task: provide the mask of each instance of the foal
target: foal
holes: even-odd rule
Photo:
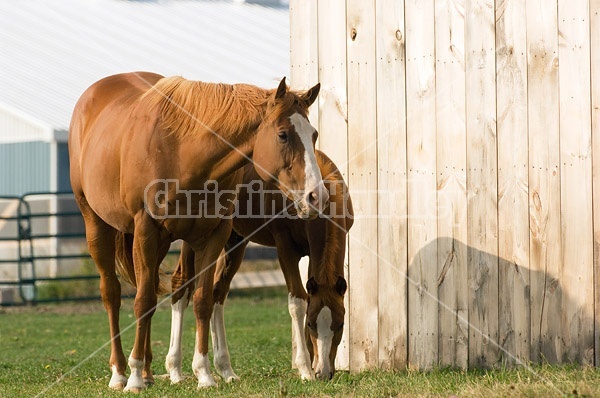
[[[276,247],[280,264],[289,293],[288,302],[297,350],[294,363],[299,370],[302,379],[330,379],[335,371],[334,362],[342,334],[345,311],[343,297],[347,287],[344,277],[344,261],[347,233],[353,224],[353,210],[347,187],[340,172],[332,161],[317,149],[316,158],[330,196],[328,216],[306,221],[285,213],[289,206],[280,191],[254,188],[259,177],[250,165],[244,168],[244,183],[238,193],[237,211],[233,223],[233,231],[218,261],[213,293],[215,305],[211,322],[211,329],[215,367],[226,382],[238,379],[231,366],[224,326],[223,306],[229,291],[231,281],[241,264],[247,244],[251,241],[264,245]],[[166,360],[166,367],[172,381],[176,383],[183,379],[181,371],[181,347],[183,312],[187,305],[193,286],[193,271],[194,253],[190,247],[184,244],[178,265],[172,277],[172,323],[170,348]],[[302,256],[309,256],[309,278],[306,288],[308,296],[302,285],[298,264]],[[203,274],[197,283],[202,284]]]

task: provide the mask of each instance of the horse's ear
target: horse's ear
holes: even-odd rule
[[[345,293],[347,289],[347,284],[345,279],[341,276],[339,276],[336,282],[335,288],[337,293],[341,296],[343,296]]]
[[[318,83],[310,89],[305,92],[301,97],[302,101],[306,106],[307,108],[311,106],[317,98],[320,90],[320,83]]]
[[[275,95],[275,99],[280,99],[284,97],[287,91],[286,81],[286,77],[283,77],[278,87]]]
[[[306,289],[308,293],[308,294],[313,295],[317,293],[318,289],[318,285],[314,277],[312,277],[307,281],[306,285]]]

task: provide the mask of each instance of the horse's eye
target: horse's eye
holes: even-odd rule
[[[278,132],[278,141],[281,143],[287,143],[288,139],[288,135],[287,131],[282,131]]]
[[[316,329],[314,323],[310,322],[308,322],[307,326],[311,329],[313,330]]]
[[[338,330],[342,330],[344,326],[344,323],[341,323],[338,328]]]

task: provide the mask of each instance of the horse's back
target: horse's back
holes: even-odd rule
[[[147,72],[138,72],[114,75],[104,78],[91,85],[81,96],[74,109],[69,132],[69,150],[71,174],[71,183],[74,193],[80,200],[84,197],[97,214],[102,217],[103,213],[111,212],[124,213],[124,209],[118,204],[120,199],[120,170],[122,142],[126,134],[133,130],[131,114],[137,100],[155,84],[163,76]],[[104,219],[111,224],[120,224]],[[113,204],[115,208],[107,209]]]
[[[122,109],[129,106],[142,95],[159,80],[163,77],[160,75],[148,72],[136,72],[132,73],[126,73],[109,76],[97,81],[84,91],[75,106],[71,122],[70,133],[70,138],[82,137],[88,132],[89,128],[107,108],[115,108],[119,107]]]

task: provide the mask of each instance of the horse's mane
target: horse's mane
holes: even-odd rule
[[[334,163],[325,154],[320,151],[315,151],[318,164],[325,183],[330,185],[330,190],[333,194],[331,195],[330,200],[335,203],[336,213],[331,219],[326,221],[325,226],[325,243],[324,254],[318,276],[319,283],[325,283],[329,285],[335,285],[338,276],[344,276],[343,263],[338,260],[343,257],[346,249],[346,235],[353,223],[353,211],[347,186],[343,178],[342,174]]]
[[[279,114],[294,104],[297,94],[289,91],[282,99],[272,103],[273,90],[268,90],[247,84],[235,84],[211,83],[188,80],[178,76],[161,79],[143,95],[141,100],[146,102],[149,106],[158,106],[161,118],[161,127],[173,134],[181,138],[193,136],[209,130],[227,137],[258,126],[261,121]]]

